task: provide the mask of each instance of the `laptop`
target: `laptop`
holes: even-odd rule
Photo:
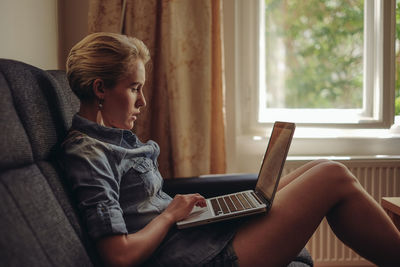
[[[270,210],[277,188],[287,155],[293,136],[296,124],[287,122],[275,122],[273,128],[265,154],[261,165],[255,189],[215,197],[206,199],[207,207],[201,208],[195,207],[189,215],[184,219],[176,223],[178,229],[182,229],[190,227],[212,223],[261,213],[265,213]]]

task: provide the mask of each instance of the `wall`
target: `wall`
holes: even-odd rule
[[[58,39],[57,2],[53,0],[42,0],[38,1],[34,0],[1,0],[0,7],[0,34],[1,38],[0,47],[0,57],[18,60],[46,69],[53,69],[58,67],[58,46],[57,48]]]
[[[5,58],[18,60],[45,69],[63,69],[65,64],[65,58],[71,46],[87,34],[87,22],[88,0],[1,0],[0,5],[0,58]]]

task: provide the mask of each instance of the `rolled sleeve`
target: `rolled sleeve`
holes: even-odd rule
[[[116,171],[111,166],[109,159],[114,157],[106,154],[108,150],[99,146],[105,145],[77,139],[81,142],[64,143],[64,157],[63,164],[67,174],[68,179],[71,184],[74,194],[78,202],[78,207],[83,219],[86,224],[89,235],[92,239],[97,240],[104,236],[128,233],[126,225],[123,216],[123,212],[118,201],[119,195],[120,182],[117,177]]]
[[[119,207],[117,207],[114,205],[108,205],[105,203],[97,203],[96,206],[85,209],[85,216],[89,234],[93,240],[97,240],[104,236],[110,235],[121,234],[128,234],[126,227],[125,222],[123,218],[122,212]]]

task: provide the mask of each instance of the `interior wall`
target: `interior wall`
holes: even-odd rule
[[[19,60],[43,69],[65,69],[65,60],[71,47],[88,33],[88,0],[11,0],[0,0],[0,34],[1,38],[0,47],[0,58]]]
[[[45,69],[54,69],[58,67],[58,28],[57,5],[57,1],[51,0],[0,0],[0,34],[1,38],[0,47],[0,58],[15,59]]]

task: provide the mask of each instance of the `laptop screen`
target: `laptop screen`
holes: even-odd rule
[[[287,155],[291,142],[296,124],[284,122],[275,122],[274,126],[265,155],[264,156],[262,165],[260,170],[258,179],[256,187],[256,191],[261,191],[265,198],[271,201],[275,194],[276,189],[278,184],[277,181],[280,177]]]

